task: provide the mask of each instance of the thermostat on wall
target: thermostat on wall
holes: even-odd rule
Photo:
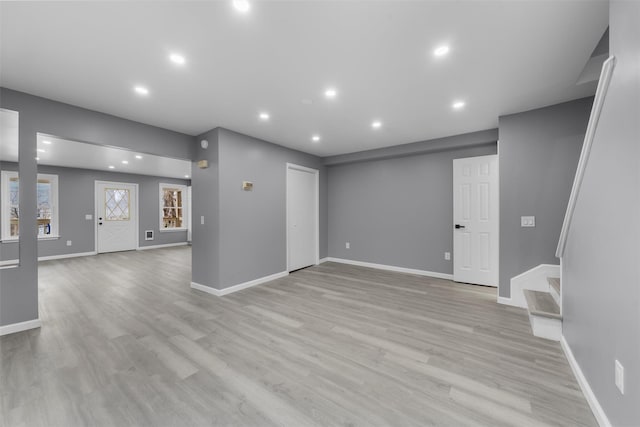
[[[253,183],[248,181],[243,181],[242,184],[242,189],[245,191],[252,191],[253,187]]]

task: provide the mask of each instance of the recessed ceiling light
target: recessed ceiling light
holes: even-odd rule
[[[444,46],[440,46],[434,50],[433,54],[438,57],[446,55],[449,51],[449,46],[443,45]]]
[[[171,55],[170,53],[169,59],[174,63],[178,65],[183,65],[187,62],[186,61],[185,57],[181,55],[176,53],[172,53]]]
[[[313,135],[312,137],[312,141],[316,142],[320,141],[320,136],[318,135]]]
[[[135,86],[134,89],[135,92],[140,95],[144,95],[145,96],[149,94],[149,90],[145,87],[141,86]]]
[[[113,169],[116,167],[112,165],[109,165],[108,167],[109,169]]]
[[[248,0],[233,0],[233,5],[236,10],[240,12],[245,13],[249,11],[251,6]]]
[[[136,155],[135,158],[137,159],[141,159],[144,158],[140,155]]]
[[[259,117],[260,119],[265,121],[269,119],[270,117],[269,113],[263,112],[259,114]]]
[[[184,175],[185,178],[189,178],[189,175]]]
[[[457,110],[461,109],[466,105],[464,101],[455,101],[452,105],[453,108]]]
[[[124,160],[120,163],[124,164],[128,164],[129,162],[126,160]]]
[[[35,160],[38,161],[41,159],[39,157],[35,157]]]
[[[44,144],[50,145],[52,142],[49,140],[42,140],[41,142]]]
[[[373,123],[372,121],[372,125],[371,123],[372,128],[377,129],[381,127],[382,125],[383,124],[379,121],[374,121]]]
[[[38,147],[37,152],[43,153],[46,151],[43,149],[39,148]]]
[[[328,88],[330,89],[325,90],[325,97],[329,98],[331,99],[336,97],[337,96],[337,92],[336,89],[332,88]]]

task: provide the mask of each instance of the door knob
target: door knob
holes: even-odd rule
[[[455,229],[464,229],[465,227],[464,225],[456,224],[455,225]]]

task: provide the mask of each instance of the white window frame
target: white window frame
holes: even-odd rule
[[[159,183],[159,212],[158,210],[159,218],[159,232],[188,231],[188,197],[187,186],[181,184]],[[177,189],[182,191],[182,219],[183,217],[182,227],[169,228],[165,228],[163,223],[164,193],[164,189]]]
[[[0,178],[2,182],[1,195],[1,205],[2,213],[0,217],[2,222],[1,227],[1,241],[6,242],[19,241],[20,236],[10,236],[9,189],[9,181],[14,178],[20,179],[18,171],[2,171]],[[38,235],[39,240],[59,239],[59,218],[58,201],[59,197],[58,184],[58,175],[50,174],[37,174],[37,180],[46,179],[51,183],[51,220],[50,224],[51,228],[50,234],[44,235]]]

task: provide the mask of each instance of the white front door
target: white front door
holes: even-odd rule
[[[97,252],[100,253],[133,250],[137,249],[138,244],[137,191],[137,184],[96,181],[95,185],[97,237]]]
[[[453,237],[454,245],[454,267],[453,271],[454,281],[493,286],[498,286],[499,204],[498,159],[497,155],[457,159],[453,159],[454,223]]]
[[[318,170],[287,164],[287,235],[288,271],[292,271],[318,263],[318,212]]]

